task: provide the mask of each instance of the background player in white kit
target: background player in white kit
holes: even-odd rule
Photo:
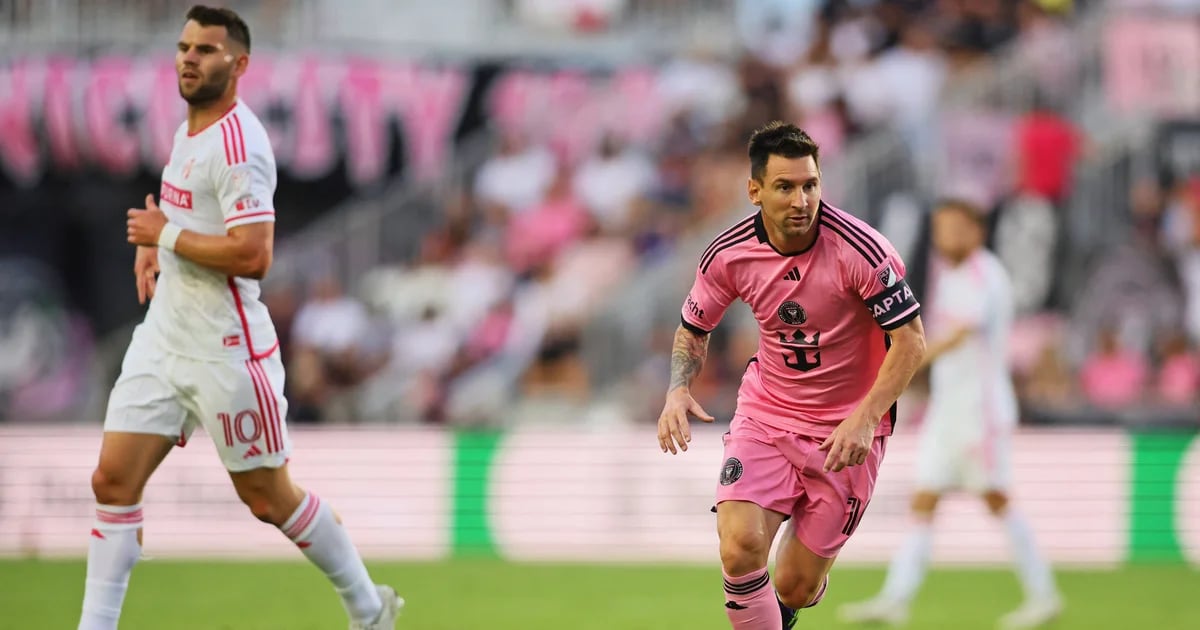
[[[285,423],[288,402],[282,395],[284,376],[273,324],[259,297],[258,280],[265,276],[272,259],[276,165],[266,131],[253,113],[237,98],[237,84],[249,63],[250,37],[246,23],[231,10],[195,6],[188,12],[175,57],[181,95],[188,104],[187,121],[177,130],[170,159],[163,172],[159,207],[149,195],[144,209],[128,211],[128,240],[137,246],[135,270],[139,301],[151,300],[149,313],[135,332],[109,400],[102,446],[92,485],[98,505],[88,553],[87,580],[79,630],[115,630],[131,572],[141,550],[142,517],[141,494],[149,477],[177,442],[182,446],[198,423],[210,434],[240,498],[257,518],[280,528],[333,583],[356,629],[393,628],[401,601],[391,587],[375,585],[336,514],[314,494],[293,485],[286,468],[291,446]],[[254,627],[272,627],[266,619]]]
[[[999,259],[986,249],[983,216],[971,203],[946,199],[935,210],[933,217],[933,243],[942,265],[935,282],[931,311],[931,339],[925,360],[930,366],[930,402],[920,437],[916,492],[911,501],[915,527],[892,561],[882,592],[871,601],[843,606],[840,612],[845,621],[905,623],[910,602],[921,585],[930,556],[933,514],[942,494],[961,489],[981,494],[990,512],[1005,525],[1014,551],[1016,567],[1026,598],[1024,605],[1001,620],[1001,628],[1032,628],[1054,619],[1062,606],[1049,568],[1034,545],[1032,531],[1026,519],[1010,505],[1007,492],[1011,479],[1011,436],[1017,421],[1018,409],[1007,362],[1013,307],[1009,278]]]

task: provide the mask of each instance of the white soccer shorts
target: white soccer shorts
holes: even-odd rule
[[[1011,430],[1005,429],[986,431],[977,438],[949,435],[945,432],[926,429],[921,434],[918,451],[916,483],[918,489],[939,492],[962,490],[980,493],[991,490],[1006,490],[1010,487],[1012,474],[1011,443]]]
[[[283,395],[284,371],[278,351],[263,359],[225,362],[197,360],[166,352],[136,333],[123,360],[121,371],[109,398],[104,427],[105,431],[158,434],[177,440],[184,446],[197,425],[203,425],[215,444],[225,467],[231,472],[281,467],[290,456],[291,446],[286,425],[287,402]]]

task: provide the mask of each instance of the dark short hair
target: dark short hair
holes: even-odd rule
[[[987,218],[984,212],[977,204],[962,198],[952,197],[940,199],[934,206],[935,212],[947,211],[956,212],[971,220],[981,227],[985,227],[987,222]]]
[[[222,26],[226,29],[228,38],[240,44],[249,52],[251,48],[251,38],[249,28],[245,21],[232,9],[221,7],[210,7],[203,5],[194,5],[188,11],[186,15],[187,20],[196,22],[202,26]]]
[[[778,121],[773,121],[753,132],[748,145],[748,153],[751,164],[751,176],[757,180],[762,180],[770,155],[776,155],[791,159],[812,156],[819,168],[819,146],[807,133],[795,125]]]

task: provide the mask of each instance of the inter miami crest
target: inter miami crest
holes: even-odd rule
[[[805,323],[807,319],[807,314],[803,307],[793,301],[786,301],[778,308],[778,317],[785,323],[791,325],[800,325]]]
[[[743,466],[739,459],[735,457],[729,457],[725,462],[723,466],[720,478],[720,484],[726,486],[730,485],[737,481],[742,476],[743,470]]]

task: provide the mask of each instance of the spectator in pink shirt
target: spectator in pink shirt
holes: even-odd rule
[[[1157,374],[1156,393],[1162,402],[1174,405],[1189,405],[1196,401],[1197,390],[1200,385],[1200,360],[1189,345],[1186,337],[1180,332],[1169,337],[1163,348],[1163,363]]]
[[[1085,361],[1080,374],[1083,392],[1089,402],[1097,407],[1108,408],[1117,408],[1131,405],[1140,401],[1146,386],[1148,368],[1145,359],[1138,353],[1121,347],[1115,330],[1107,328],[1099,333],[1097,350]]]
[[[523,212],[512,216],[507,227],[506,238],[506,256],[511,267],[518,273],[522,273],[553,260],[561,252],[578,241],[588,231],[591,221],[589,213],[573,194],[569,172],[560,171],[542,201]]]

